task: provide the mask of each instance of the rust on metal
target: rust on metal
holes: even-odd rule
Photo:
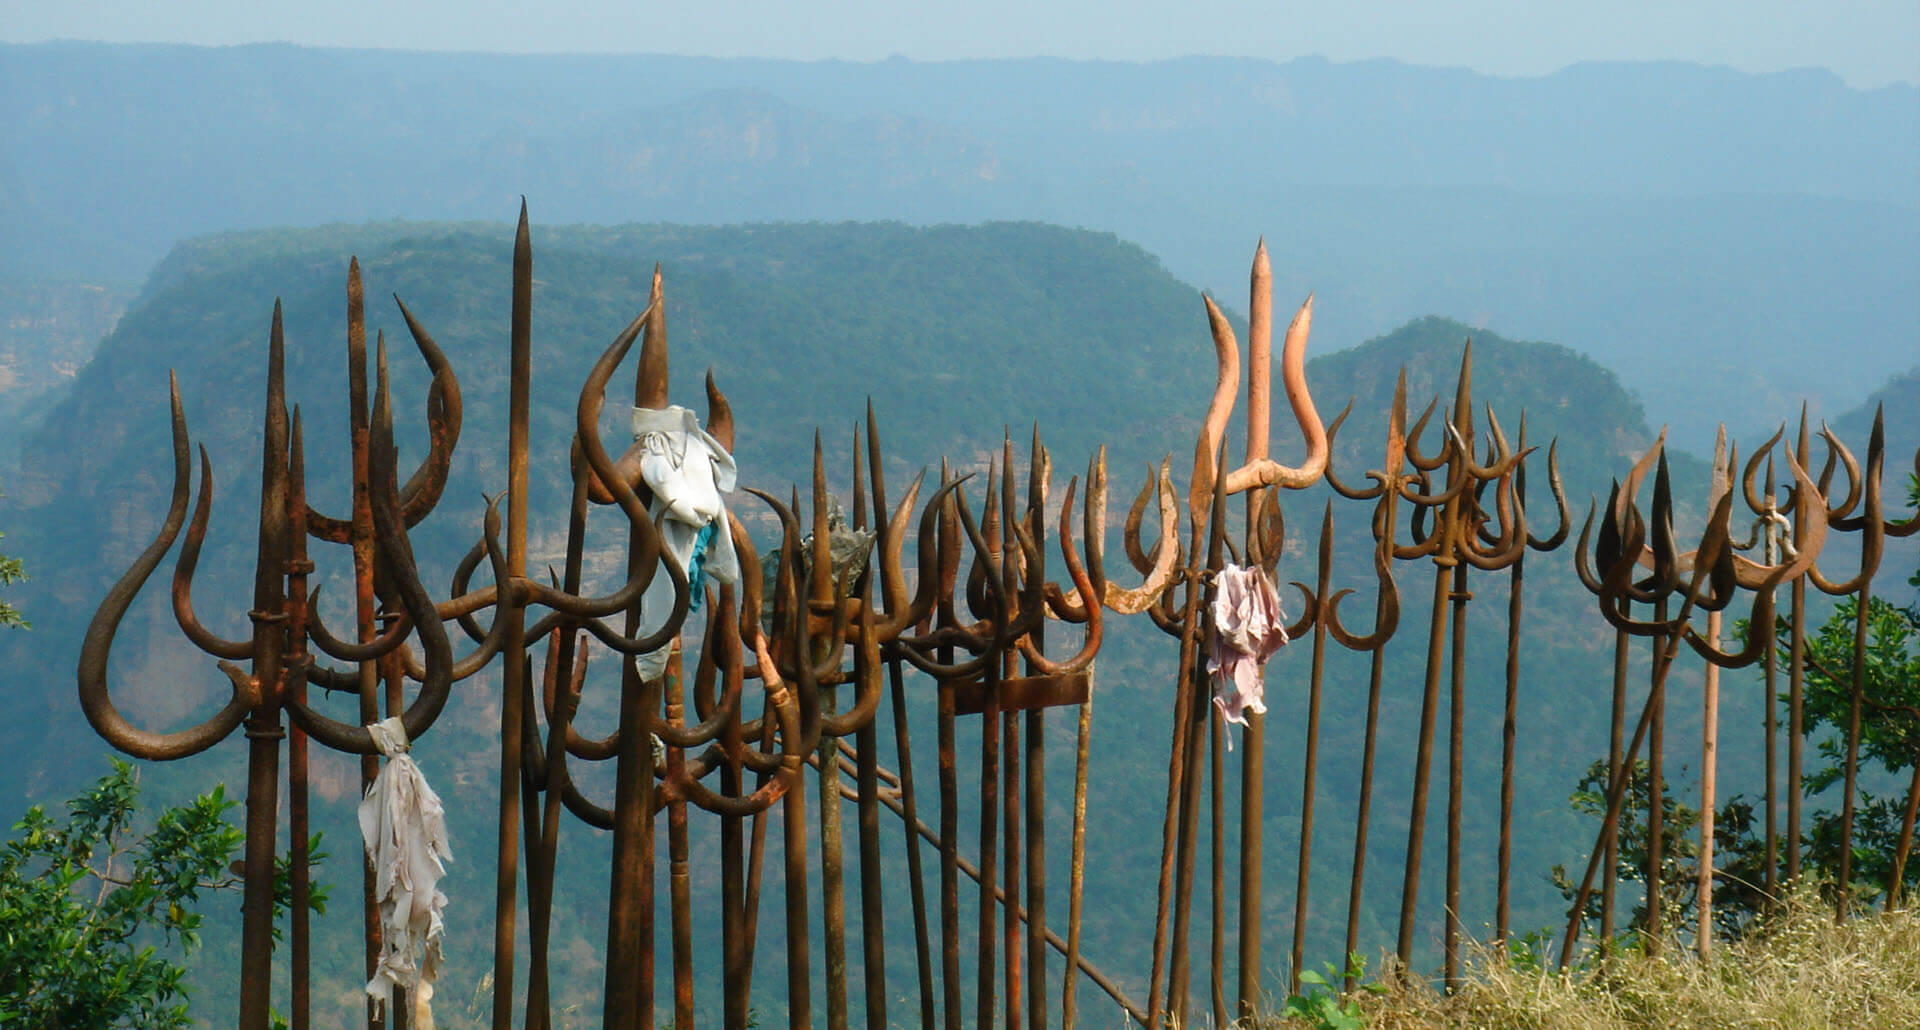
[[[492,1026],[549,1030],[555,1019],[554,929],[568,819],[611,833],[600,1018],[610,1028],[748,1026],[751,998],[784,995],[788,1026],[811,1026],[817,997],[828,1025],[1044,1028],[1123,1017],[1149,1027],[1264,1018],[1263,924],[1290,905],[1289,984],[1306,969],[1321,756],[1335,746],[1361,755],[1344,947],[1361,952],[1387,651],[1403,623],[1428,623],[1396,942],[1400,963],[1437,936],[1445,980],[1458,981],[1466,929],[1486,917],[1498,943],[1511,933],[1517,765],[1530,730],[1518,717],[1537,673],[1522,661],[1529,552],[1554,553],[1573,535],[1554,444],[1544,457],[1556,528],[1531,515],[1527,476],[1540,470],[1524,411],[1512,443],[1492,407],[1475,410],[1469,342],[1448,404],[1437,398],[1411,421],[1402,369],[1377,468],[1335,468],[1335,444],[1354,406],[1324,424],[1305,378],[1312,296],[1292,316],[1275,362],[1271,261],[1262,240],[1249,273],[1245,452],[1234,460],[1225,437],[1244,375],[1229,315],[1205,300],[1216,382],[1199,423],[1183,521],[1170,459],[1148,467],[1119,530],[1126,584],[1106,567],[1108,467],[1103,447],[1058,491],[1038,424],[1023,455],[1009,433],[976,476],[949,471],[922,497],[923,474],[891,501],[874,405],[852,437],[850,523],[830,491],[825,439],[788,491],[741,485],[778,528],[764,550],[734,513],[715,527],[739,558],[739,582],[701,585],[668,549],[642,465],[646,441],[611,447],[599,430],[613,376],[637,348],[633,407],[660,410],[671,403],[664,269],[656,265],[644,307],[599,354],[579,387],[565,454],[532,451],[532,242],[524,202],[512,249],[506,480],[477,516],[477,537],[442,595],[423,584],[411,535],[442,501],[465,410],[453,363],[405,303],[398,311],[427,370],[425,457],[400,475],[384,338],[376,335],[370,383],[362,273],[356,259],[346,274],[350,511],[338,519],[308,507],[308,441],[288,396],[284,328],[277,303],[269,332],[254,591],[245,611],[200,612],[193,589],[214,507],[213,461],[194,455],[177,381],[170,384],[172,487],[156,535],[104,597],[84,638],[77,675],[80,709],[103,740],[145,761],[188,758],[241,733],[249,743],[239,1026],[265,1030],[273,1002],[272,897],[281,777],[287,786],[293,914],[284,980],[291,1026],[309,1026],[313,977],[309,768],[315,746],[359,757],[363,786],[379,769],[369,724],[395,716],[418,742],[450,705],[476,703],[454,685],[500,671]],[[1804,417],[1796,440],[1718,454],[1698,545],[1682,549],[1663,433],[1587,516],[1571,564],[1616,639],[1605,811],[1569,914],[1562,963],[1589,922],[1614,938],[1620,815],[1643,748],[1660,796],[1666,694],[1684,660],[1706,663],[1702,679],[1759,664],[1773,694],[1777,593],[1787,593],[1787,717],[1766,711],[1766,890],[1799,876],[1808,585],[1868,605],[1888,541],[1920,532],[1920,517],[1887,513],[1884,432],[1877,420],[1861,460],[1824,426],[1820,467]],[[1117,617],[1136,614],[1172,638],[1169,748],[1148,968],[1113,977],[1083,954],[1095,667]],[[1310,650],[1304,684],[1273,702],[1302,709],[1292,897],[1267,898],[1266,721],[1254,713],[1233,756],[1211,700],[1212,594],[1229,561],[1280,576],[1285,555],[1312,545],[1315,568],[1289,632]],[[183,636],[214,660],[228,687],[189,729],[157,734],[126,719],[109,690],[108,655],[131,604],[177,541],[170,605]],[[1484,583],[1507,589],[1492,912],[1471,913],[1468,756],[1481,745],[1466,718],[1469,602]],[[1856,623],[1843,763],[1842,877],[1865,726],[1883,707],[1865,680],[1865,622]],[[565,561],[548,576],[527,568],[536,527],[535,462],[566,468]],[[769,830],[778,821],[785,983],[754,987]],[[1328,662],[1370,665],[1360,740],[1325,741]],[[1421,884],[1443,705],[1446,713],[1445,893],[1422,907]],[[757,412],[736,409],[707,374],[705,431],[730,453]],[[322,618],[318,585],[335,556],[353,576],[353,628]],[[1329,489],[1314,542],[1288,538],[1286,498],[1325,479]],[[1047,710],[1074,708],[1072,800],[1048,796],[1048,753],[1070,737]],[[1366,562],[1340,564],[1335,504],[1365,505]],[[922,794],[910,731],[916,711],[933,716],[936,788]],[[1273,460],[1274,376],[1302,442],[1297,466]],[[1717,715],[1711,685],[1703,699],[1704,812],[1716,799]],[[1638,637],[1651,641],[1653,666],[1629,733],[1629,651]],[[1818,562],[1831,533],[1859,534],[1859,562],[1830,578]],[[1417,611],[1395,579],[1402,563],[1432,565],[1431,607]],[[621,555],[622,580],[604,594],[586,592],[587,554]],[[1903,805],[1894,879],[1910,859],[1920,798],[1918,773]],[[383,942],[364,869],[362,928],[367,974]],[[901,819],[906,885],[886,859],[883,822]],[[1703,927],[1714,909],[1709,835],[1696,896]],[[614,726],[582,725],[583,699],[605,691]],[[978,730],[977,782],[962,783],[959,749]],[[1119,1012],[1082,1015],[1084,976]],[[1737,649],[1721,641],[1728,612],[1756,628]],[[590,506],[624,528],[611,545],[591,532]],[[1351,622],[1354,587],[1373,591],[1371,624]],[[962,876],[978,885],[974,926],[962,927]],[[613,796],[594,797],[586,771],[609,763]],[[353,695],[340,719],[307,684]],[[1785,721],[1786,782],[1775,788],[1774,742]],[[702,1012],[703,977],[719,984],[719,1013]],[[894,769],[882,763],[882,724],[892,719]],[[717,926],[719,951],[705,954],[699,926]],[[1733,529],[1741,502],[1755,518],[1744,538]],[[396,1003],[382,1025],[405,1027],[409,1006]],[[1341,586],[1334,570],[1350,568],[1373,581]],[[1660,892],[1658,846],[1643,877]],[[963,854],[962,813],[980,820]],[[1057,912],[1064,839],[1065,933]]]

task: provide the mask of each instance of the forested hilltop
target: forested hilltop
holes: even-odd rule
[[[1215,370],[1199,294],[1143,250],[1110,235],[1025,223],[915,228],[902,224],[544,227],[535,224],[532,568],[557,561],[564,533],[566,453],[580,381],[603,347],[643,306],[655,261],[665,270],[675,401],[702,410],[701,376],[710,368],[736,411],[741,482],[780,494],[806,476],[816,427],[824,433],[834,486],[845,495],[851,430],[871,396],[884,434],[890,486],[946,459],[977,470],[1009,431],[1022,443],[1036,419],[1052,450],[1058,491],[1100,443],[1109,445],[1117,514],[1149,464],[1170,453],[1182,484]],[[391,223],[227,234],[177,246],[29,443],[0,510],[7,552],[24,557],[35,579],[8,593],[37,628],[0,637],[0,799],[9,809],[63,795],[105,771],[105,749],[78,714],[72,676],[78,637],[100,596],[157,528],[167,489],[166,372],[177,370],[193,440],[208,447],[219,493],[194,599],[216,631],[237,636],[244,625],[268,323],[275,296],[284,300],[291,399],[302,406],[313,505],[332,514],[346,508],[344,310],[347,257],[357,254],[367,280],[369,328],[387,336],[404,467],[423,451],[424,375],[388,293],[398,293],[444,349],[461,378],[466,424],[444,501],[415,536],[426,583],[438,592],[478,528],[483,494],[504,484],[509,226]],[[1653,437],[1640,407],[1611,371],[1562,345],[1518,342],[1433,317],[1355,347],[1317,334],[1307,378],[1328,418],[1354,396],[1335,465],[1353,483],[1378,464],[1396,369],[1405,363],[1416,410],[1437,392],[1448,402],[1466,338],[1473,337],[1476,393],[1516,436],[1524,408],[1529,444],[1554,438],[1576,517]],[[1090,810],[1088,954],[1132,985],[1144,979],[1155,858],[1175,655],[1166,639],[1144,626],[1114,626],[1100,664]],[[1544,874],[1584,849],[1589,825],[1566,808],[1566,795],[1603,746],[1611,637],[1560,554],[1531,572],[1514,925],[1543,927],[1565,908]],[[454,837],[449,963],[440,996],[457,1008],[490,959],[478,943],[490,917],[498,682],[467,681],[416,755],[447,801]],[[158,730],[203,719],[226,681],[178,636],[157,582],[121,630],[112,671],[122,710]],[[316,818],[335,856],[318,874],[340,885],[315,955],[329,978],[316,1003],[351,1008],[358,975],[353,766],[324,756],[315,762]],[[1339,652],[1328,665],[1326,741],[1320,774],[1316,878],[1332,884],[1346,874],[1365,661]],[[1274,927],[1285,926],[1299,788],[1296,758],[1308,653],[1294,646],[1273,663],[1267,892]],[[559,1003],[583,1002],[597,990],[607,839],[572,823],[563,838]],[[1504,581],[1489,577],[1474,608],[1470,732],[1486,744],[1468,755],[1469,778],[1496,777]],[[1404,843],[1407,777],[1400,765],[1382,766],[1370,871],[1368,942],[1386,942]],[[1407,630],[1390,651],[1381,753],[1406,763],[1417,718],[1421,633]],[[240,777],[242,747],[226,744],[200,757],[143,771],[155,797],[178,798]],[[1324,491],[1286,498],[1291,548],[1281,577],[1311,579],[1311,539]],[[237,936],[212,927],[199,972],[205,998],[221,998]],[[1312,953],[1332,958],[1340,940],[1334,891],[1314,892]],[[329,625],[346,625],[344,555],[318,553]],[[1470,811],[1470,869],[1491,868],[1492,811]],[[1372,592],[1364,548],[1343,545],[1336,584]],[[607,680],[590,683],[583,719],[610,727]],[[1477,920],[1491,910],[1492,878],[1476,876],[1465,894]],[[1275,457],[1295,461],[1300,447],[1288,419],[1276,418]],[[1051,802],[1064,820],[1071,763],[1054,763]],[[1705,481],[1698,461],[1678,461],[1682,495],[1697,498]],[[1365,528],[1362,506],[1338,503],[1342,540]],[[781,927],[762,919],[763,962],[781,955]],[[756,501],[738,503],[764,545],[773,535]],[[1750,698],[1728,700],[1728,724],[1755,722]],[[613,441],[624,427],[619,388],[603,429]],[[1542,473],[1531,488],[1540,520],[1552,521]],[[896,835],[888,836],[888,876],[905,875]],[[1424,592],[1424,566],[1402,574],[1403,594]],[[755,982],[777,1011],[777,976]],[[711,871],[711,840],[693,865]],[[916,755],[933,779],[930,745]]]

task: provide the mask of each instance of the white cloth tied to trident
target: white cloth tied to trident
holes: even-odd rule
[[[649,511],[660,528],[664,548],[688,575],[691,611],[699,609],[707,576],[724,585],[739,581],[740,569],[722,494],[736,489],[737,473],[734,459],[720,442],[705,431],[694,412],[678,405],[659,409],[633,408],[633,438],[642,445],[641,474],[654,497]],[[675,599],[670,578],[660,569],[643,596],[640,632],[643,636],[663,626]],[[636,659],[643,679],[652,680],[664,673],[671,644]]]
[[[1288,642],[1283,613],[1274,583],[1263,569],[1228,564],[1216,574],[1211,614],[1213,625],[1207,666],[1213,680],[1213,703],[1226,721],[1246,726],[1245,712],[1266,713],[1261,665]]]
[[[375,894],[383,930],[382,948],[375,974],[365,988],[383,1013],[396,987],[410,991],[414,1001],[414,1026],[432,1030],[429,1002],[442,958],[443,911],[449,899],[436,888],[451,857],[442,803],[408,753],[409,739],[399,717],[367,726],[377,747],[387,760],[357,810],[367,856],[376,877]]]

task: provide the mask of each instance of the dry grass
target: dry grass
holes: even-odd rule
[[[1618,953],[1565,974],[1483,949],[1469,961],[1465,987],[1448,996],[1420,981],[1395,983],[1384,993],[1360,996],[1368,1030],[1426,1030],[1444,1027],[1558,1030],[1637,1030],[1654,1027],[1897,1030],[1920,1029],[1920,911],[1865,914],[1840,926],[1814,893],[1806,891],[1742,940],[1720,944],[1711,960],[1700,962],[1688,946],[1673,941],[1655,957],[1636,949]],[[1265,1024],[1271,1030],[1311,1027],[1298,1019]]]

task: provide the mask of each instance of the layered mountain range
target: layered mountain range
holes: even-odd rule
[[[46,44],[0,49],[0,276],[133,283],[180,238],[222,230],[390,219],[502,219],[525,194],[544,224],[898,219],[917,224],[1030,219],[1113,232],[1158,254],[1177,277],[1234,297],[1253,236],[1268,236],[1282,295],[1320,294],[1324,341],[1343,348],[1435,311],[1510,333],[1557,340],[1604,362],[1687,445],[1704,451],[1720,418],[1756,430],[1810,402],[1819,416],[1845,411],[1920,355],[1920,88],[1852,89],[1823,71],[1754,75],[1674,63],[1582,65],[1537,78],[1510,79],[1379,61],[1192,59],[1142,64],[1053,60],[846,63],[636,56],[500,56],[250,46],[226,48]]]

